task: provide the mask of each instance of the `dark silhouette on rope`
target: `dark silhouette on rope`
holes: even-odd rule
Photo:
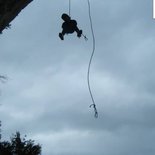
[[[77,37],[79,37],[79,39],[82,35],[82,30],[79,30],[78,26],[77,28],[77,24],[76,20],[72,20],[70,16],[64,13],[63,13],[61,17],[64,21],[62,25],[62,32],[60,33],[59,34],[60,39],[63,40],[64,40],[64,35],[66,34],[70,34],[76,32],[77,33]]]
[[[91,89],[90,82],[90,69],[92,61],[95,51],[95,37],[93,27],[92,19],[91,14],[91,9],[90,2],[91,1],[87,0],[88,4],[89,14],[90,23],[92,35],[93,41],[93,48],[89,63],[88,67],[87,78],[88,87],[89,91],[93,104],[90,105],[90,109],[92,106],[94,109],[95,114],[94,115],[95,118],[98,118],[98,113],[95,102]]]
[[[69,2],[68,14],[64,13],[63,13],[61,17],[64,21],[62,25],[62,29],[63,29],[61,33],[59,33],[59,36],[61,40],[64,40],[64,35],[66,34],[70,34],[75,32],[77,33],[77,37],[79,37],[79,39],[82,35],[87,42],[88,38],[87,39],[86,35],[83,34],[82,30],[79,30],[78,26],[77,28],[77,21],[72,19],[71,18],[71,0],[67,1]]]

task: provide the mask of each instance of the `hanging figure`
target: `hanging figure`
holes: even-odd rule
[[[80,38],[82,34],[82,30],[79,30],[78,26],[77,28],[77,24],[76,20],[72,20],[69,15],[68,15],[64,13],[61,17],[64,21],[62,25],[62,29],[63,29],[61,33],[59,33],[59,36],[61,40],[64,40],[64,35],[67,34],[76,32],[77,33],[77,37],[79,37]]]

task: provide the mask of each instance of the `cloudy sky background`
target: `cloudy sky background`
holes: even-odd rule
[[[154,68],[155,62],[155,20],[152,19],[152,0],[148,1],[136,0],[91,0],[93,25],[96,38],[96,51],[91,68],[91,81],[92,89],[99,113],[99,118],[95,120],[93,110],[89,108],[91,101],[88,91],[86,77],[88,64],[92,48],[92,39],[88,14],[87,0],[72,0],[71,16],[77,20],[79,26],[90,39],[86,42],[83,38],[79,39],[75,34],[66,36],[64,42],[59,39],[58,34],[61,30],[61,14],[68,11],[68,1],[60,0],[35,0],[26,8],[19,15],[12,23],[11,29],[4,31],[0,38],[0,68],[1,74],[8,76],[8,82],[4,84],[0,84],[1,92],[0,103],[2,104],[0,108],[0,118],[2,121],[3,139],[9,139],[11,134],[20,131],[22,135],[26,135],[42,145],[42,154],[45,155],[146,155],[155,155],[155,143],[154,145],[155,133],[155,72]]]

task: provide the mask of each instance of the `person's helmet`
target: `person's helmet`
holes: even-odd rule
[[[69,21],[71,19],[70,16],[64,13],[65,14],[62,14],[61,18],[65,21]]]

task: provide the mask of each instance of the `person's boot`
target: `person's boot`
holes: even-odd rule
[[[59,36],[61,40],[64,40],[64,37],[62,33],[59,33]]]
[[[80,29],[77,35],[79,37],[81,37],[82,33],[82,29],[81,31]]]

